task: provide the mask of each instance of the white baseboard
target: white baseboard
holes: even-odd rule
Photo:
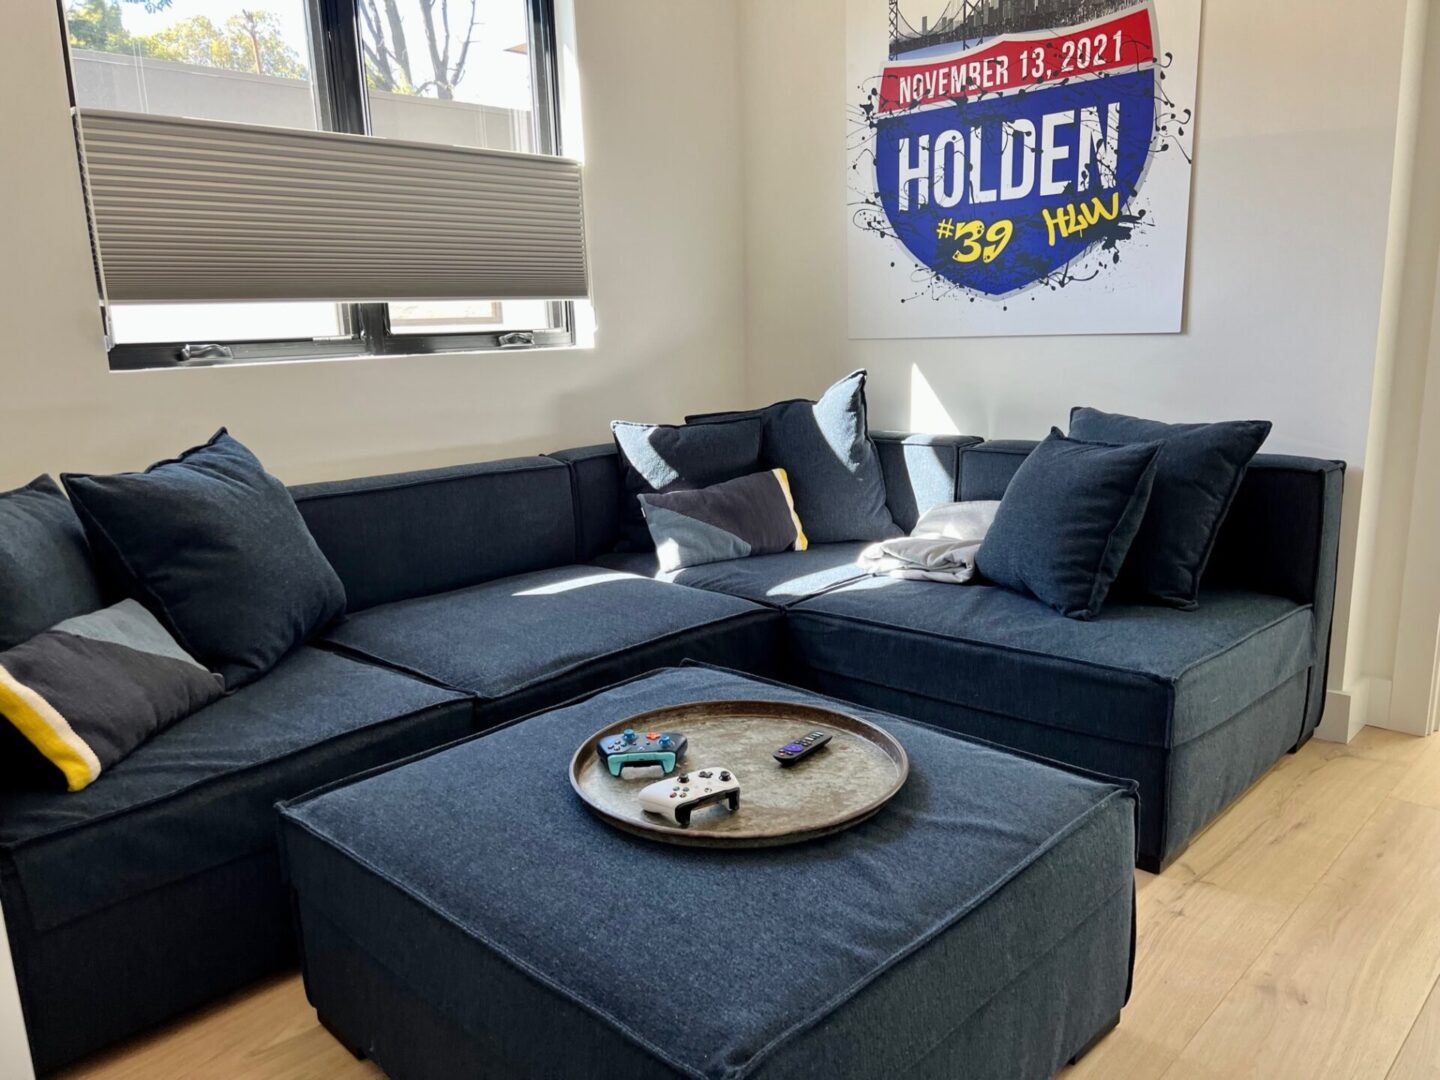
[[[1364,726],[1362,703],[1357,694],[1345,691],[1330,691],[1326,693],[1325,705],[1321,721],[1315,732],[1315,737],[1320,740],[1348,744]]]
[[[17,1080],[33,1080],[34,1075],[15,976],[11,962],[4,921],[0,917],[0,1076]]]
[[[1316,737],[1326,741],[1349,743],[1366,725],[1404,731],[1409,734],[1424,734],[1399,727],[1391,723],[1390,704],[1392,686],[1391,680],[1372,676],[1360,679],[1346,690],[1332,690],[1327,693],[1325,711],[1320,725],[1316,732]]]

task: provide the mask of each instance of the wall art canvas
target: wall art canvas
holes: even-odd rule
[[[848,135],[847,210],[850,331],[854,338],[889,338],[1178,332],[1182,329],[1202,0],[847,0]]]

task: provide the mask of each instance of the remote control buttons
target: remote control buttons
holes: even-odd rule
[[[627,728],[622,733],[622,740],[627,743],[632,743],[636,741],[636,734],[633,729]]]
[[[661,748],[668,748],[672,745],[673,741],[670,735],[666,734],[660,736],[659,741]]]
[[[719,779],[723,782],[729,782],[731,779],[731,774],[727,771],[721,771]]]

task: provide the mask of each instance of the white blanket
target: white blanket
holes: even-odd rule
[[[859,564],[873,575],[961,584],[971,581],[975,573],[975,555],[993,522],[1000,503],[996,501],[974,501],[943,504],[935,507],[923,514],[910,536],[873,544],[862,553]]]

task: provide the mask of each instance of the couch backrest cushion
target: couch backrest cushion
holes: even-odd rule
[[[351,612],[394,601],[453,590],[500,577],[572,563],[576,555],[576,534],[570,472],[565,464],[548,458],[529,457],[401,474],[305,485],[291,491],[316,541],[344,582]]]
[[[91,553],[80,522],[60,487],[48,476],[41,476],[25,487],[0,494],[0,649],[11,648],[66,619],[99,609],[103,605],[102,590],[91,561]]]
[[[565,464],[570,471],[576,524],[577,561],[588,562],[597,556],[614,551],[620,535],[623,499],[627,497],[622,481],[622,466],[617,448],[613,443],[561,450],[547,456]]]
[[[935,506],[958,499],[960,450],[982,442],[977,438],[965,436],[937,435],[885,431],[870,433],[877,450],[885,479],[887,503],[895,523],[907,533],[913,530],[920,516]]]

